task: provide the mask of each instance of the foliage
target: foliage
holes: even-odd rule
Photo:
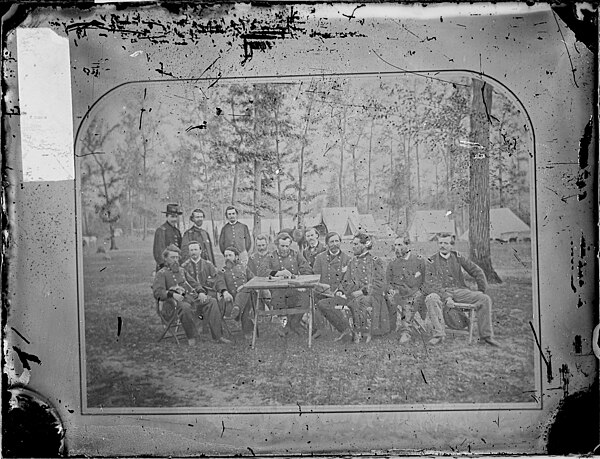
[[[117,111],[109,104],[102,106],[97,116],[120,126],[109,134],[107,152],[122,178],[115,202],[123,212],[120,224],[127,222],[132,229],[156,215],[170,202],[178,202],[186,212],[199,206],[215,219],[221,219],[225,207],[233,202],[246,214],[259,218],[276,216],[302,218],[322,206],[356,205],[361,213],[373,213],[378,220],[399,221],[419,209],[451,210],[461,231],[466,229],[468,218],[469,155],[472,149],[469,139],[470,80],[460,77],[447,80],[419,75],[398,75],[383,78],[357,78],[325,76],[279,82],[224,81],[203,90],[194,84],[175,83],[167,87],[158,85],[132,90],[118,106],[125,106]],[[509,207],[529,222],[529,206],[531,140],[522,114],[511,100],[495,89],[493,95],[495,102],[489,115],[490,130],[489,141],[491,206]],[[81,169],[84,214],[91,228],[99,218],[93,208],[99,199],[95,190],[100,181],[98,166],[83,160]],[[89,123],[81,132],[97,129]]]

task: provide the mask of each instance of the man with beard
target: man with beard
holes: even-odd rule
[[[347,254],[341,251],[341,238],[339,234],[335,232],[330,232],[325,236],[326,251],[320,253],[316,256],[313,268],[313,272],[320,275],[320,283],[330,287],[325,291],[318,293],[316,309],[341,334],[333,341],[338,341],[351,334],[351,329],[348,320],[342,311],[335,309],[336,305],[346,304],[348,301],[340,296],[335,296],[333,292],[337,291],[343,277],[347,270],[351,257]]]
[[[386,272],[386,276],[388,300],[393,307],[400,309],[401,317],[400,331],[401,329],[400,343],[410,342],[410,326],[413,321],[415,312],[418,312],[423,319],[428,315],[433,327],[433,336],[429,343],[433,345],[442,342],[445,337],[445,326],[442,311],[439,300],[439,296],[433,294],[434,284],[431,271],[428,267],[429,262],[419,255],[412,253],[407,237],[399,237],[394,242],[394,249],[396,258],[389,263]]]
[[[233,303],[233,307],[229,318],[236,320],[241,317],[242,331],[246,339],[252,339],[253,325],[252,317],[250,315],[252,308],[252,295],[250,291],[246,291],[242,289],[243,285],[254,276],[248,267],[244,267],[240,262],[239,257],[239,250],[232,246],[225,249],[225,265],[222,271],[227,290],[227,295],[224,294],[226,303]]]
[[[222,336],[222,328],[221,315],[216,300],[207,296],[206,291],[188,272],[179,267],[180,249],[174,245],[170,245],[163,251],[163,259],[164,267],[157,272],[152,287],[154,297],[163,302],[164,313],[167,318],[180,311],[182,324],[190,345],[196,344],[197,331],[192,307],[196,308],[196,314],[201,314],[207,318],[213,339],[221,343],[232,343]]]
[[[189,256],[187,248],[191,241],[196,241],[200,243],[201,251],[201,257],[209,261],[216,266],[211,238],[208,232],[202,228],[203,223],[205,216],[203,209],[194,209],[189,220],[193,222],[193,226],[184,233],[181,244],[182,252],[182,260],[185,261]]]
[[[484,272],[478,265],[462,256],[459,252],[453,250],[453,243],[452,235],[444,233],[438,236],[438,252],[430,257],[432,261],[431,267],[432,275],[436,281],[439,294],[435,294],[434,298],[441,308],[443,303],[449,307],[454,307],[454,302],[464,303],[476,305],[478,330],[481,343],[500,348],[500,344],[493,338],[491,310],[492,306],[491,298],[486,294],[487,282]],[[474,291],[466,286],[463,275],[463,269],[476,281],[478,290]]]
[[[269,255],[267,262],[260,273],[260,277],[267,277],[271,275],[274,277],[291,278],[294,276],[306,274],[312,274],[312,269],[301,253],[295,251],[290,248],[292,240],[288,233],[281,232],[277,237],[276,241],[277,249]],[[305,290],[301,291],[297,289],[289,288],[287,289],[274,289],[272,293],[272,298],[271,303],[274,309],[284,309],[301,307],[309,302],[308,294]],[[300,335],[301,315],[295,314],[287,317],[287,322],[284,328],[278,330],[281,337],[285,336],[292,330]]]
[[[390,332],[390,323],[389,310],[384,296],[385,278],[385,272],[383,261],[369,253],[373,245],[370,236],[364,233],[357,233],[352,242],[354,256],[348,265],[348,269],[341,283],[336,295],[348,300],[347,306],[352,310],[354,333],[354,342],[359,343],[364,335],[367,344],[371,341],[372,335],[383,335]]]
[[[248,265],[249,269],[254,276],[258,276],[260,272],[264,272],[269,255],[268,245],[269,243],[268,236],[264,234],[259,234],[255,239],[255,245],[254,243],[255,251],[249,256]],[[271,293],[267,288],[259,291],[259,299],[263,302],[269,304],[271,300]]]
[[[238,212],[236,208],[232,206],[226,207],[225,215],[227,222],[223,227],[219,239],[219,246],[222,254],[227,247],[234,246],[240,251],[240,260],[243,265],[247,265],[248,261],[248,253],[252,246],[252,241],[248,227],[248,226],[238,221]]]
[[[155,231],[153,247],[153,254],[156,264],[156,271],[163,267],[163,260],[162,255],[167,246],[172,244],[179,248],[181,247],[182,237],[180,232],[177,227],[179,215],[181,215],[178,204],[167,204],[166,215],[166,221]]]
[[[315,266],[314,265],[316,256],[321,253],[327,250],[324,244],[319,241],[319,233],[315,227],[311,227],[306,230],[304,237],[306,241],[306,247],[303,251],[303,255],[311,267]]]

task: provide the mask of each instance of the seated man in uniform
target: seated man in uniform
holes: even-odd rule
[[[339,234],[335,232],[330,232],[325,236],[326,251],[320,253],[316,256],[313,268],[314,274],[320,274],[320,284],[328,285],[329,289],[315,294],[317,303],[316,308],[326,320],[330,322],[333,326],[340,334],[334,341],[338,341],[351,334],[351,328],[348,320],[341,310],[336,309],[336,305],[345,304],[345,301],[339,296],[334,296],[334,292],[338,289],[351,259],[349,255],[341,250],[341,238]]]
[[[438,252],[430,257],[432,263],[428,265],[431,269],[439,294],[432,295],[440,307],[444,304],[449,307],[454,307],[454,302],[465,303],[476,305],[478,330],[481,342],[497,348],[501,345],[493,338],[492,319],[492,302],[490,297],[486,294],[487,282],[484,272],[478,265],[464,257],[458,252],[453,249],[453,243],[452,235],[444,233],[438,236]],[[463,269],[476,281],[478,290],[474,291],[467,287],[464,280]]]
[[[182,267],[201,288],[201,292],[198,298],[202,302],[201,306],[208,305],[217,304],[217,309],[219,312],[219,320],[223,315],[219,306],[219,300],[226,291],[224,280],[219,275],[214,265],[209,261],[202,258],[202,252],[201,243],[197,241],[191,241],[188,245],[189,258],[182,263]]]
[[[410,326],[413,321],[415,312],[418,312],[424,320],[428,314],[433,328],[433,336],[429,343],[437,344],[445,339],[445,326],[441,308],[439,302],[439,296],[432,294],[434,289],[431,270],[426,268],[429,262],[419,255],[411,253],[408,237],[399,237],[394,242],[394,249],[396,258],[389,263],[386,272],[386,276],[388,300],[392,305],[400,310],[401,316],[401,323],[400,328],[401,332],[400,343],[410,342]]]
[[[269,240],[267,235],[262,233],[256,236],[254,245],[255,249],[253,253],[249,255],[248,266],[249,270],[252,272],[253,276],[259,276],[259,272],[264,271],[264,267],[266,264],[270,253],[268,249]],[[269,289],[264,289],[259,292],[260,304],[264,309],[263,303],[270,304],[271,298],[271,293]]]
[[[204,289],[186,270],[179,268],[180,249],[174,245],[169,245],[163,252],[163,259],[164,267],[157,272],[152,287],[154,297],[162,301],[166,316],[182,310],[181,316],[182,324],[190,345],[196,344],[197,332],[192,306],[196,309],[196,314],[202,314],[207,318],[213,339],[218,342],[225,343],[232,342],[222,337],[222,328],[221,315],[216,300],[207,297]]]
[[[233,302],[233,307],[229,318],[237,320],[241,316],[242,331],[246,339],[252,339],[253,324],[252,317],[250,317],[252,310],[252,296],[250,291],[246,291],[242,289],[243,285],[254,276],[248,267],[244,267],[240,261],[240,251],[235,247],[231,246],[226,248],[224,253],[225,261],[225,265],[222,271],[227,290],[224,294],[225,302],[229,303]]]
[[[364,335],[366,343],[369,343],[373,335],[383,335],[390,332],[390,317],[388,305],[384,296],[385,278],[385,271],[382,259],[372,256],[371,251],[373,244],[370,236],[364,233],[357,233],[352,242],[354,257],[349,262],[347,271],[336,294],[347,301],[348,306],[352,312],[354,333],[353,339],[355,343],[359,343]]]
[[[312,269],[301,253],[295,251],[290,248],[292,241],[291,237],[286,232],[281,232],[276,238],[277,249],[270,254],[260,273],[261,278],[270,276],[288,278],[301,274],[312,274]],[[292,288],[285,289],[273,289],[271,303],[274,309],[283,309],[303,307],[309,303],[308,292]],[[284,328],[279,329],[280,336],[284,337],[292,330],[300,335],[301,331],[301,322],[302,318],[300,314],[295,314],[287,317],[287,321]]]

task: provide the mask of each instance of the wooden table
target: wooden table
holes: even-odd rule
[[[306,307],[302,307],[282,309],[275,309],[268,311],[261,311],[258,304],[259,300],[258,295],[254,307],[254,319],[252,343],[252,349],[254,349],[257,335],[258,317],[261,316],[308,314],[309,321],[308,326],[308,347],[312,347],[312,332],[314,308],[314,302],[313,287],[320,281],[320,275],[300,275],[290,279],[279,278],[255,277],[248,281],[242,288],[246,289],[258,291],[266,289],[270,290],[277,289],[286,289],[290,288],[299,289],[308,289],[309,293],[309,303]]]

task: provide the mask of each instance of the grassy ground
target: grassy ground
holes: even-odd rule
[[[531,258],[529,245],[492,245],[494,265],[505,283],[491,286],[488,291],[494,302],[493,318],[495,333],[503,348],[497,349],[474,342],[469,345],[466,336],[451,337],[441,346],[426,346],[423,340],[415,339],[407,344],[399,344],[399,335],[393,334],[374,340],[369,344],[333,343],[334,333],[330,331],[314,342],[311,351],[307,347],[306,338],[294,335],[284,340],[276,336],[277,323],[260,324],[261,335],[256,350],[252,350],[233,324],[234,345],[219,345],[212,342],[209,333],[203,333],[197,346],[177,345],[171,340],[157,343],[161,330],[150,288],[152,271],[151,241],[120,240],[120,250],[110,252],[110,259],[92,252],[84,254],[85,343],[88,407],[169,407],[194,406],[345,405],[427,403],[520,402],[533,401],[529,392],[534,389],[534,343],[528,323],[532,318]],[[435,243],[414,246],[415,251],[427,254],[435,253]],[[391,244],[379,243],[375,255],[386,257]],[[468,253],[466,246],[458,245],[460,252]]]

